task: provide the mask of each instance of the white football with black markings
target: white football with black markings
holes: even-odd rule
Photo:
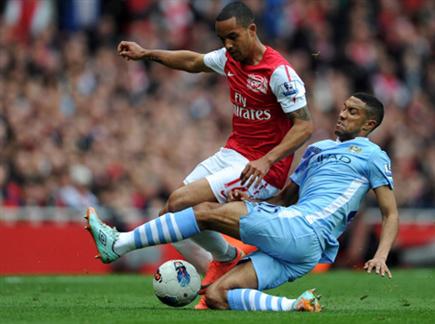
[[[200,288],[201,282],[200,276],[194,266],[184,260],[169,260],[161,265],[156,271],[154,275],[153,284],[155,294],[164,304],[174,307],[181,307],[187,305],[193,301],[196,297]]]

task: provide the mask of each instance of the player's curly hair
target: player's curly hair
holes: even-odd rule
[[[239,1],[238,1],[227,4],[221,11],[217,17],[215,21],[223,21],[235,17],[237,23],[243,27],[247,28],[251,24],[254,22],[254,15],[251,9],[246,5]]]
[[[375,119],[375,120],[377,124],[376,125],[372,130],[372,131],[379,126],[382,122],[384,115],[384,106],[380,100],[374,96],[370,94],[362,92],[358,92],[353,94],[352,95],[352,96],[359,99],[366,104],[367,110],[370,117]]]

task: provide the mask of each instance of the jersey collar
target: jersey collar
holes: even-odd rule
[[[362,140],[369,141],[369,138],[367,137],[358,136],[351,140],[342,142],[342,140],[341,142],[337,136],[336,141],[337,143],[341,143],[357,140]]]

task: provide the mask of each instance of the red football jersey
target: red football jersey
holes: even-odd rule
[[[256,160],[263,156],[280,143],[286,134],[292,126],[291,120],[285,114],[306,106],[305,90],[303,82],[285,59],[276,51],[270,47],[267,47],[262,59],[257,65],[246,65],[234,60],[224,48],[206,54],[204,60],[205,64],[216,72],[226,75],[230,90],[230,99],[232,103],[233,113],[232,125],[233,129],[224,147],[235,150],[250,160]],[[282,188],[285,184],[293,158],[292,154],[275,163],[265,177],[265,181],[278,188]]]

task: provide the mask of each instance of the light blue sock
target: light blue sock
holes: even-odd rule
[[[279,297],[266,294],[258,290],[252,289],[232,289],[227,292],[227,299],[230,310],[258,311],[292,311],[295,299],[291,299],[284,297]]]
[[[173,213],[167,213],[142,225],[139,226],[132,231],[125,233],[120,233],[119,238],[115,243],[114,250],[121,255],[134,249],[138,249],[149,246],[179,241],[190,237],[200,232],[198,225],[196,221],[194,212],[192,208]]]

